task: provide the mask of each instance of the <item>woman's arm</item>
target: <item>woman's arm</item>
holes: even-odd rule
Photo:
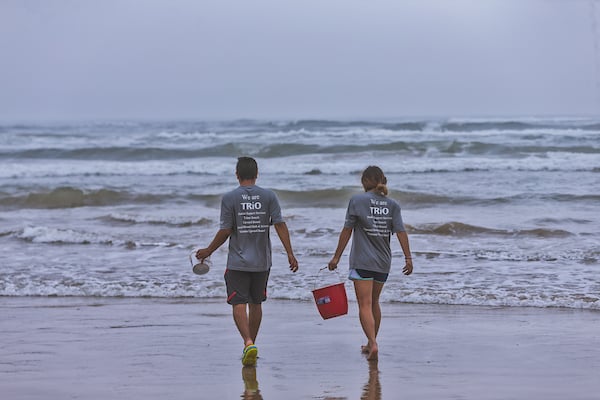
[[[405,265],[402,272],[406,275],[410,275],[413,270],[412,257],[407,233],[404,231],[400,231],[402,232],[397,232],[397,236],[405,257]]]
[[[344,227],[340,234],[338,244],[334,255],[328,265],[329,270],[335,270],[343,252],[352,234],[352,228],[348,228]]]

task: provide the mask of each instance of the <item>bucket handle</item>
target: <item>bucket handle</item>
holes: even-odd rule
[[[189,257],[190,263],[192,267],[196,264],[199,263],[206,261],[210,261],[210,256],[206,257],[206,258],[201,260],[197,258],[196,259],[195,253],[196,255],[197,250],[193,250],[189,255]],[[193,261],[196,260],[196,262]]]
[[[328,269],[328,265],[324,267],[319,269],[313,281],[313,292],[316,288],[317,280],[322,270]],[[339,272],[336,267],[336,269],[332,271],[336,273],[337,273],[339,279],[340,279],[341,282],[342,280]]]

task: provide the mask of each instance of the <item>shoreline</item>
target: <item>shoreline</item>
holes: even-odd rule
[[[264,304],[263,321],[258,339],[259,359],[255,369],[243,369],[240,360],[242,344],[232,319],[230,306],[221,300],[196,299],[71,297],[0,297],[2,343],[0,349],[0,391],[8,398],[37,399],[81,398],[88,399],[125,398],[236,399],[246,395],[245,390],[258,388],[261,394],[250,398],[279,399],[437,398],[518,399],[595,399],[600,389],[597,372],[600,368],[600,311],[583,309],[434,305],[398,303],[382,303],[382,325],[378,339],[380,350],[378,364],[368,363],[359,351],[364,339],[355,302],[350,301],[348,315],[322,321],[314,302],[270,299]]]

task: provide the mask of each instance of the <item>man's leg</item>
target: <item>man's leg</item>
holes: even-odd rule
[[[258,350],[254,344],[250,328],[249,320],[246,308],[246,304],[235,304],[233,307],[233,317],[239,332],[244,342],[244,350],[242,356],[242,365],[249,366],[255,365],[258,354]]]
[[[262,303],[267,299],[267,284],[269,275],[269,271],[264,271],[262,272],[255,272],[251,274],[252,278],[250,289],[248,309],[249,327],[250,338],[255,342],[259,331],[262,319]]]
[[[232,306],[233,312],[233,317],[238,330],[244,342],[244,346],[250,345],[254,343],[251,332],[250,327],[248,315],[247,316],[246,304],[235,304]]]
[[[244,343],[244,349],[242,357],[242,363],[247,366],[255,364],[258,352],[257,348],[254,345],[254,339],[256,335],[252,334],[250,319],[248,315],[248,306],[247,306],[252,279],[252,274],[243,272],[226,270],[225,277],[228,297],[227,302],[232,305],[232,312],[234,321]]]
[[[250,337],[253,343],[255,343],[258,334],[262,319],[262,304],[253,304],[248,304],[249,310],[248,316],[249,326],[249,331]]]

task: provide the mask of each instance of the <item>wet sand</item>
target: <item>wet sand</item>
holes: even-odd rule
[[[600,392],[600,312],[588,310],[397,304],[382,304],[384,317],[379,337],[379,362],[369,364],[359,350],[364,341],[358,318],[356,304],[351,301],[349,315],[323,321],[312,302],[268,300],[264,307],[264,318],[258,342],[259,358],[256,368],[242,368],[240,360],[242,344],[231,317],[230,307],[222,302],[191,299],[31,298],[2,297],[0,301],[0,392],[5,399],[239,399],[470,399],[597,399]]]

